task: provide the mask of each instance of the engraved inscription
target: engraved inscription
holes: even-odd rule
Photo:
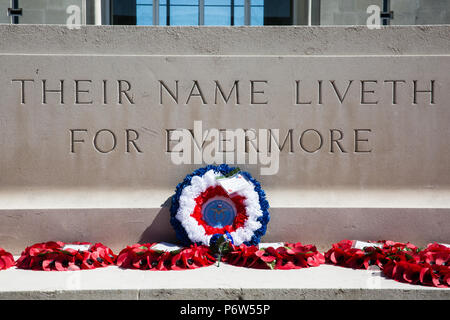
[[[134,129],[125,129],[119,134],[109,129],[100,129],[93,132],[87,129],[69,129],[70,149],[70,153],[74,154],[86,151],[86,147],[96,151],[102,154],[108,154],[118,149],[118,143],[121,143],[121,151],[125,153],[136,153],[140,154],[143,153],[142,146],[138,140],[140,136],[138,131]],[[90,139],[92,144],[87,143]]]
[[[381,97],[391,97],[389,100],[393,106],[400,103],[399,98],[400,93],[405,93],[410,105],[435,105],[437,101],[436,92],[437,80],[416,80],[408,81],[400,79],[372,80],[370,79],[352,80],[294,80],[292,94],[294,105],[321,105],[337,102],[342,105],[357,95],[360,106],[369,105],[378,105]],[[17,78],[10,81],[15,88],[18,101],[22,104],[33,104],[38,94],[42,104],[54,103],[63,105],[71,103],[75,105],[81,104],[86,105],[92,104],[96,101],[103,104],[113,103],[121,105],[136,105],[136,95],[132,81],[123,79],[115,80],[103,80],[96,83],[91,79],[77,79],[73,80],[59,79],[43,79]],[[157,104],[162,105],[180,104],[189,105],[196,102],[202,105],[216,105],[222,103],[233,105],[242,105],[241,93],[244,87],[248,92],[248,105],[266,105],[272,102],[269,92],[271,81],[267,80],[250,80],[245,84],[239,80],[227,81],[227,85],[217,80],[206,81],[194,80],[189,82],[178,80],[157,80],[157,93],[149,95],[149,101],[139,101],[143,103],[155,103],[154,97],[158,97]],[[71,86],[73,91],[71,95],[72,101],[67,100],[67,91]]]
[[[38,98],[42,105],[63,105],[68,107],[77,105],[97,107],[110,104],[142,107],[184,105],[209,106],[214,105],[252,107],[263,106],[276,103],[271,86],[281,84],[267,79],[241,80],[237,79],[219,80],[200,80],[158,79],[155,87],[149,83],[147,87],[156,89],[143,96],[135,90],[135,83],[128,79],[108,79],[96,80],[85,77],[78,79],[36,79],[31,77],[11,78],[11,83],[19,105],[24,107],[33,105]],[[438,101],[436,89],[437,80],[371,79],[325,80],[296,79],[291,86],[284,82],[283,88],[291,88],[292,106],[307,108],[315,105],[325,107],[329,104],[347,105],[356,101],[362,106],[378,106],[381,98],[393,105],[406,104],[400,99],[409,99],[409,105],[432,106]],[[313,154],[324,151],[330,154],[364,154],[373,152],[373,130],[369,128],[357,128],[349,130],[338,128],[321,129],[315,128],[295,129],[287,129],[284,137],[279,138],[278,131],[274,135],[274,129],[265,129],[267,133],[268,152],[277,151],[285,151],[291,154],[298,152]],[[118,133],[116,129],[101,128],[94,130],[76,128],[69,129],[70,153],[75,154],[89,150],[106,155],[120,150],[125,153],[144,154],[139,130],[127,128]],[[250,148],[259,151],[261,142],[250,129],[240,129],[245,131],[244,152],[249,153]],[[165,132],[165,153],[182,152],[173,148],[173,144],[178,141],[172,137],[178,137],[178,129],[167,128]],[[219,139],[219,152],[236,152],[226,148],[233,143],[227,136],[227,129],[218,129]],[[204,140],[196,146],[203,148],[208,143]],[[248,91],[243,103],[243,92]]]
[[[259,152],[259,145],[263,142],[261,138],[267,140],[268,148],[269,153],[275,151],[280,152],[284,151],[290,154],[301,152],[305,154],[312,154],[320,151],[324,152],[328,151],[329,154],[345,154],[350,152],[354,154],[363,153],[371,153],[373,148],[371,139],[372,129],[354,129],[347,131],[340,129],[330,129],[327,131],[311,128],[302,130],[292,129],[283,129],[287,132],[284,136],[274,135],[270,128],[263,137],[255,134],[254,129],[243,129],[245,138],[243,152],[248,153],[251,151]],[[180,141],[180,135],[184,129],[165,129],[165,153],[180,153],[181,151],[174,148]],[[218,151],[223,153],[232,152],[236,152],[236,146],[233,144],[229,144],[230,140],[222,137],[228,136],[227,132],[234,131],[230,129],[220,129],[217,144]],[[205,135],[199,141],[194,129],[188,129],[192,140],[198,148],[204,148],[210,143]]]

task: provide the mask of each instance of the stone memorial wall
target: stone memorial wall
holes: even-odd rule
[[[450,27],[396,27],[371,31],[364,27],[303,27],[221,28],[84,27],[70,32],[65,26],[0,26],[1,99],[0,104],[0,243],[18,251],[28,244],[50,240],[103,242],[116,249],[138,241],[174,241],[175,236],[169,225],[169,200],[177,183],[188,173],[206,163],[228,163],[247,170],[263,184],[270,202],[272,219],[264,241],[296,241],[315,243],[325,248],[332,242],[346,238],[407,240],[422,244],[432,241],[448,242],[450,231],[450,55]]]

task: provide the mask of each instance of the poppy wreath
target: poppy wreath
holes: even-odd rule
[[[382,247],[370,246],[364,247],[363,249],[353,248],[352,246],[354,241],[350,240],[343,240],[332,245],[332,248],[325,253],[325,258],[327,263],[355,269],[368,269],[370,266],[375,265],[381,268],[389,261],[389,257],[393,257],[397,255],[408,256],[414,255],[421,250],[419,248],[409,243],[403,243],[391,241],[382,241],[374,242],[374,245],[382,244]]]
[[[383,273],[388,277],[400,282],[405,282],[413,284],[417,284],[442,288],[450,287],[450,248],[436,243],[428,245],[425,249],[415,253],[416,254],[410,254],[406,252],[398,252],[390,256],[389,257],[389,261],[383,266]]]
[[[151,249],[158,243],[151,243],[149,244],[135,244],[131,246],[128,246],[119,253],[117,260],[117,265],[122,268],[148,270],[158,270],[162,271],[171,270],[179,270],[194,269],[206,266],[212,265],[216,260],[210,253],[208,246],[199,246],[195,244],[189,247],[173,251],[166,251]]]
[[[12,254],[6,251],[2,248],[0,248],[0,270],[5,270],[15,265],[15,263],[14,258]]]
[[[224,257],[224,261],[232,265],[258,269],[281,269],[285,270],[292,269],[298,269],[310,267],[315,267],[325,263],[325,257],[318,251],[314,245],[303,245],[299,242],[297,243],[284,243],[284,246],[277,247],[259,248],[256,246],[247,246],[243,244],[239,246],[231,245],[231,249]]]
[[[41,243],[35,244],[25,249],[16,263],[17,268],[24,269],[51,271],[71,271],[87,269],[92,269],[104,267],[114,264],[117,257],[111,249],[100,243],[92,245],[88,242],[75,242],[69,244],[80,245],[90,245],[89,249],[85,251],[75,250],[71,248],[63,249],[66,244],[63,242],[52,242]]]
[[[264,235],[270,218],[268,210],[269,206],[264,191],[259,183],[247,172],[223,164],[218,166],[211,165],[198,169],[186,176],[182,182],[178,184],[172,199],[171,210],[171,223],[179,240],[186,246],[194,243],[200,245],[210,245],[211,239],[216,239],[218,235],[227,234],[235,245],[256,245],[260,242],[260,238]],[[232,222],[222,227],[215,227],[207,222],[202,212],[203,207],[216,199],[221,199],[223,204],[235,212]],[[231,175],[237,171],[249,182],[247,187],[229,196],[217,181],[218,177]]]

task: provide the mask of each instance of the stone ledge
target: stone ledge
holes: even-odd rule
[[[148,299],[168,300],[173,299],[262,299],[266,300],[285,299],[444,299],[450,299],[450,289],[442,289],[401,283],[382,277],[379,271],[355,270],[328,265],[312,268],[296,270],[257,270],[242,268],[221,264],[220,267],[212,266],[195,270],[181,271],[156,271],[124,270],[114,266],[101,269],[72,272],[51,272],[20,270],[15,268],[0,272],[0,299]]]
[[[79,29],[70,30],[64,25],[0,25],[0,53],[13,53],[22,52],[24,48],[34,53],[50,53],[111,54],[177,54],[181,52],[186,55],[195,54],[213,55],[218,54],[234,55],[239,54],[276,54],[324,55],[331,54],[341,55],[390,54],[447,54],[450,43],[450,27],[446,25],[420,26],[391,26],[372,31],[365,26],[317,26],[313,27],[297,26],[244,26],[240,27],[174,26],[169,27],[137,26],[83,26]]]

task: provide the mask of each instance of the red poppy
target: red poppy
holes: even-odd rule
[[[353,248],[354,241],[350,240],[343,240],[338,243],[333,244],[331,249],[325,253],[326,262],[337,265],[357,269],[367,269],[372,265],[376,265],[381,268],[387,263],[393,259],[397,261],[404,260],[418,259],[418,248],[410,243],[403,243],[391,241],[380,241],[376,242],[383,245],[382,248],[369,246],[362,249]]]
[[[420,281],[420,277],[423,266],[413,263],[401,262],[399,263],[408,264],[404,267],[403,278],[404,280],[409,283],[416,284]]]
[[[171,270],[172,258],[172,253],[168,251],[160,254],[159,260],[156,269],[160,271],[166,271]]]
[[[434,244],[429,244],[424,250],[420,252],[420,256],[421,260],[432,265],[436,264],[438,265],[449,266],[450,260],[450,248],[444,246],[437,243],[432,243]]]
[[[430,269],[431,278],[433,286],[441,288],[449,287],[450,285],[450,268],[445,266],[437,265],[432,265],[431,264]]]
[[[210,255],[209,248],[205,246],[192,245],[191,247],[173,251],[167,251],[155,250],[151,248],[157,243],[153,243],[149,244],[135,244],[124,249],[120,252],[117,261],[118,267],[145,270],[161,270],[159,271],[173,270],[192,269],[210,265],[214,263],[215,259]]]
[[[255,246],[247,246],[242,244],[238,246],[231,245],[231,250],[224,256],[223,260],[228,263],[233,265],[252,268],[258,268],[258,269],[267,267],[267,265],[260,260],[255,254],[259,249]]]
[[[255,255],[260,259],[267,264],[269,264],[276,260],[276,259],[280,257],[280,256],[276,250],[274,248],[270,247],[266,249],[261,249],[255,252]]]
[[[274,268],[275,269],[283,270],[298,269],[302,267],[295,264],[298,263],[296,259],[295,260],[295,255],[290,254],[292,255],[287,255],[287,256],[277,260]]]
[[[444,245],[437,243],[431,243],[422,251],[427,252],[449,252],[450,254],[450,247],[448,247]]]
[[[333,244],[331,249],[325,253],[325,258],[328,263],[331,263],[336,265],[358,269],[365,268],[366,254],[363,250],[352,247],[353,241],[351,240],[343,240],[338,243]]]
[[[209,248],[205,246],[200,246],[194,245],[189,248],[184,249],[177,253],[172,255],[171,264],[171,269],[174,270],[195,269],[200,267],[212,265],[215,261],[214,257],[211,256],[209,252]]]
[[[435,251],[426,251],[428,252],[423,252],[421,256],[421,260],[422,260],[429,264],[434,264],[448,266],[450,261],[450,252],[442,251],[443,252]]]
[[[440,279],[441,283],[446,286],[449,287],[450,287],[450,268],[446,267],[448,268],[443,269],[442,267],[441,274],[442,279]]]
[[[405,250],[395,252],[395,255],[391,255],[388,262],[384,266],[382,270],[385,275],[397,281],[438,287],[450,287],[450,268],[447,263],[448,261],[448,255],[447,248],[433,245],[434,246],[429,246],[424,250],[409,251]]]
[[[152,265],[151,260],[149,264],[149,252],[150,254],[149,248],[153,246],[154,242],[149,244],[135,244],[131,246],[128,246],[119,253],[116,264],[120,267],[124,268],[141,269],[147,269]],[[154,254],[160,256],[156,252]]]
[[[0,270],[4,270],[9,268],[15,265],[14,259],[12,254],[8,252],[7,252],[2,248],[0,248]]]
[[[325,262],[325,259],[323,255],[317,251],[316,247],[312,245],[307,245],[305,246],[300,243],[285,243],[284,245],[277,248],[270,247],[261,249],[255,246],[250,246],[242,245],[238,247],[232,245],[232,250],[226,255],[224,260],[228,263],[238,266],[261,269],[281,269],[285,270],[290,269],[297,269],[317,266]]]

